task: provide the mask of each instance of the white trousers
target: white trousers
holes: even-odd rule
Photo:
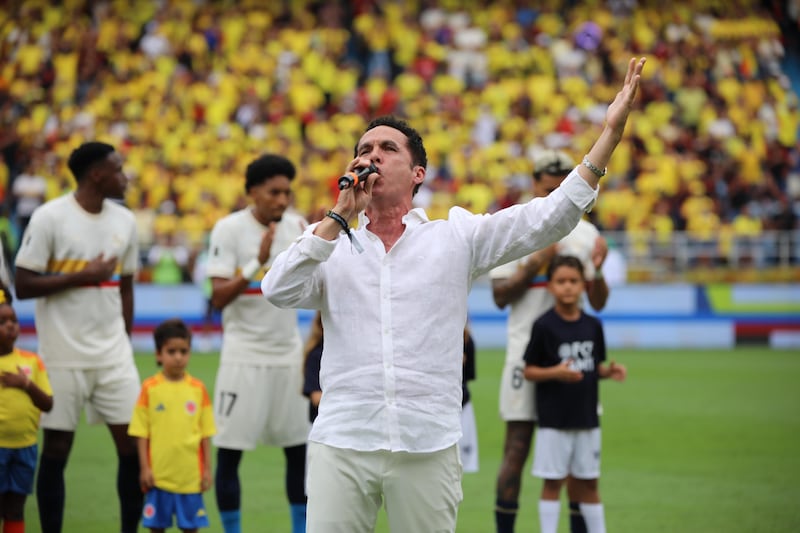
[[[463,498],[461,483],[462,471],[457,444],[441,451],[425,453],[392,452],[384,450],[366,452],[332,447],[309,441],[308,448],[307,493],[308,497],[306,532],[311,533],[374,533],[378,510],[385,501],[390,531],[397,533],[451,533],[455,531],[458,506]]]

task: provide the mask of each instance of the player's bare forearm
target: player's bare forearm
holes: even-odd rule
[[[133,275],[126,275],[120,277],[120,291],[122,306],[122,312],[127,334],[130,336],[132,332],[134,309],[134,302],[133,279]]]
[[[606,305],[609,295],[609,289],[607,284],[603,278],[596,278],[588,283],[587,297],[590,304],[595,311],[601,311]]]
[[[15,283],[18,298],[22,299],[43,297],[58,293],[64,290],[82,286],[98,285],[103,282],[109,280],[114,275],[118,260],[116,256],[106,258],[103,254],[99,255],[86,263],[81,271],[75,272],[55,274],[44,274],[18,266]]]
[[[492,293],[494,302],[499,309],[503,309],[507,305],[520,298],[523,293],[522,285],[519,280],[512,278],[500,278],[492,279]]]
[[[223,309],[232,302],[248,287],[250,280],[240,274],[232,278],[224,278],[214,277],[211,279],[212,283],[212,288],[211,303],[214,308],[219,310]]]
[[[499,278],[492,280],[493,299],[498,308],[502,309],[507,305],[516,301],[523,296],[530,286],[531,282],[543,265],[555,255],[556,249],[556,245],[551,245],[546,248],[536,251],[523,260],[516,272],[507,278]]]
[[[20,299],[25,299],[45,297],[62,292],[62,291],[89,284],[90,282],[88,278],[83,272],[79,272],[53,275],[49,274],[43,274],[20,267],[17,267],[15,275],[15,286],[16,296]]]

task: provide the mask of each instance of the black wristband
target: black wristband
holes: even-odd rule
[[[346,234],[350,232],[350,228],[348,223],[342,216],[335,212],[330,209],[326,214],[326,216],[331,218],[338,222]]]
[[[335,212],[330,209],[326,214],[326,216],[331,218],[337,222],[341,226],[351,243],[356,249],[359,253],[363,252],[363,248],[358,241],[354,236],[348,223],[342,216]]]

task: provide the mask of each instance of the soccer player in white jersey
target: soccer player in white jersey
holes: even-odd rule
[[[289,211],[291,184],[296,172],[292,162],[279,155],[265,154],[247,166],[245,186],[251,205],[218,221],[211,234],[207,270],[212,282],[212,305],[222,310],[223,332],[220,366],[217,373],[214,400],[218,431],[213,440],[218,449],[215,488],[217,502],[225,533],[239,533],[241,529],[240,503],[241,497],[238,469],[243,450],[252,450],[259,444],[283,448],[286,459],[286,486],[294,533],[305,531],[306,498],[304,489],[306,441],[310,427],[308,419],[308,400],[302,395],[303,379],[303,344],[297,326],[297,311],[277,308],[261,296],[260,281],[276,256],[290,245],[308,227],[304,218]]]
[[[589,304],[596,310],[601,310],[605,305],[609,292],[600,268],[607,252],[606,243],[594,225],[582,218],[575,229],[557,243],[523,258],[493,269],[490,273],[494,299],[499,308],[510,305],[506,359],[500,385],[500,416],[506,423],[506,437],[503,457],[497,479],[495,516],[497,533],[513,533],[521,484],[521,474],[529,453],[536,421],[534,383],[526,380],[523,375],[525,365],[523,354],[530,338],[532,324],[540,315],[553,306],[554,299],[547,289],[546,271],[551,258],[556,254],[568,254],[578,257],[585,266]],[[533,194],[536,198],[546,196],[556,189],[575,166],[574,161],[563,151],[546,150],[534,160]],[[581,516],[570,513],[573,533],[578,533],[582,525]]]
[[[44,438],[36,486],[39,515],[43,533],[59,533],[62,528],[65,493],[64,472],[82,409],[87,405],[87,419],[91,422],[103,421],[109,427],[118,455],[117,487],[121,510],[121,532],[136,532],[142,506],[142,494],[139,488],[139,466],[135,441],[126,432],[140,388],[140,382],[129,337],[133,318],[133,279],[138,266],[136,227],[133,213],[113,200],[123,198],[128,181],[122,169],[122,156],[109,144],[87,141],[71,153],[67,164],[78,184],[75,191],[45,203],[34,211],[16,258],[15,288],[19,299],[36,298],[35,322],[38,339],[38,351],[48,368],[55,401],[53,410],[43,416]]]

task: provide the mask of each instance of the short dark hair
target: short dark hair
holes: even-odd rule
[[[248,193],[252,187],[257,186],[277,176],[286,176],[291,182],[296,174],[296,169],[293,163],[288,159],[282,156],[275,154],[264,154],[250,163],[247,167],[245,175],[245,189]]]
[[[161,322],[155,329],[153,333],[155,343],[157,351],[160,351],[169,339],[177,338],[184,339],[191,343],[192,334],[190,329],[183,320],[176,318],[172,318]]]
[[[565,266],[574,268],[578,270],[582,279],[585,281],[585,277],[583,264],[577,257],[569,255],[557,255],[551,260],[547,270],[547,279],[550,280],[553,274],[558,267]]]
[[[391,115],[389,116],[383,116],[373,119],[366,128],[365,132],[380,126],[387,126],[396,129],[405,135],[407,139],[407,145],[412,157],[412,161],[415,166],[420,166],[427,169],[427,155],[422,138],[418,131],[403,120]],[[416,184],[412,194],[416,194],[422,184]],[[354,156],[357,156],[358,146],[357,142],[354,151]]]
[[[68,167],[77,181],[80,182],[91,167],[107,158],[109,154],[113,153],[116,149],[111,145],[103,142],[91,141],[82,144],[71,153],[68,162]]]

